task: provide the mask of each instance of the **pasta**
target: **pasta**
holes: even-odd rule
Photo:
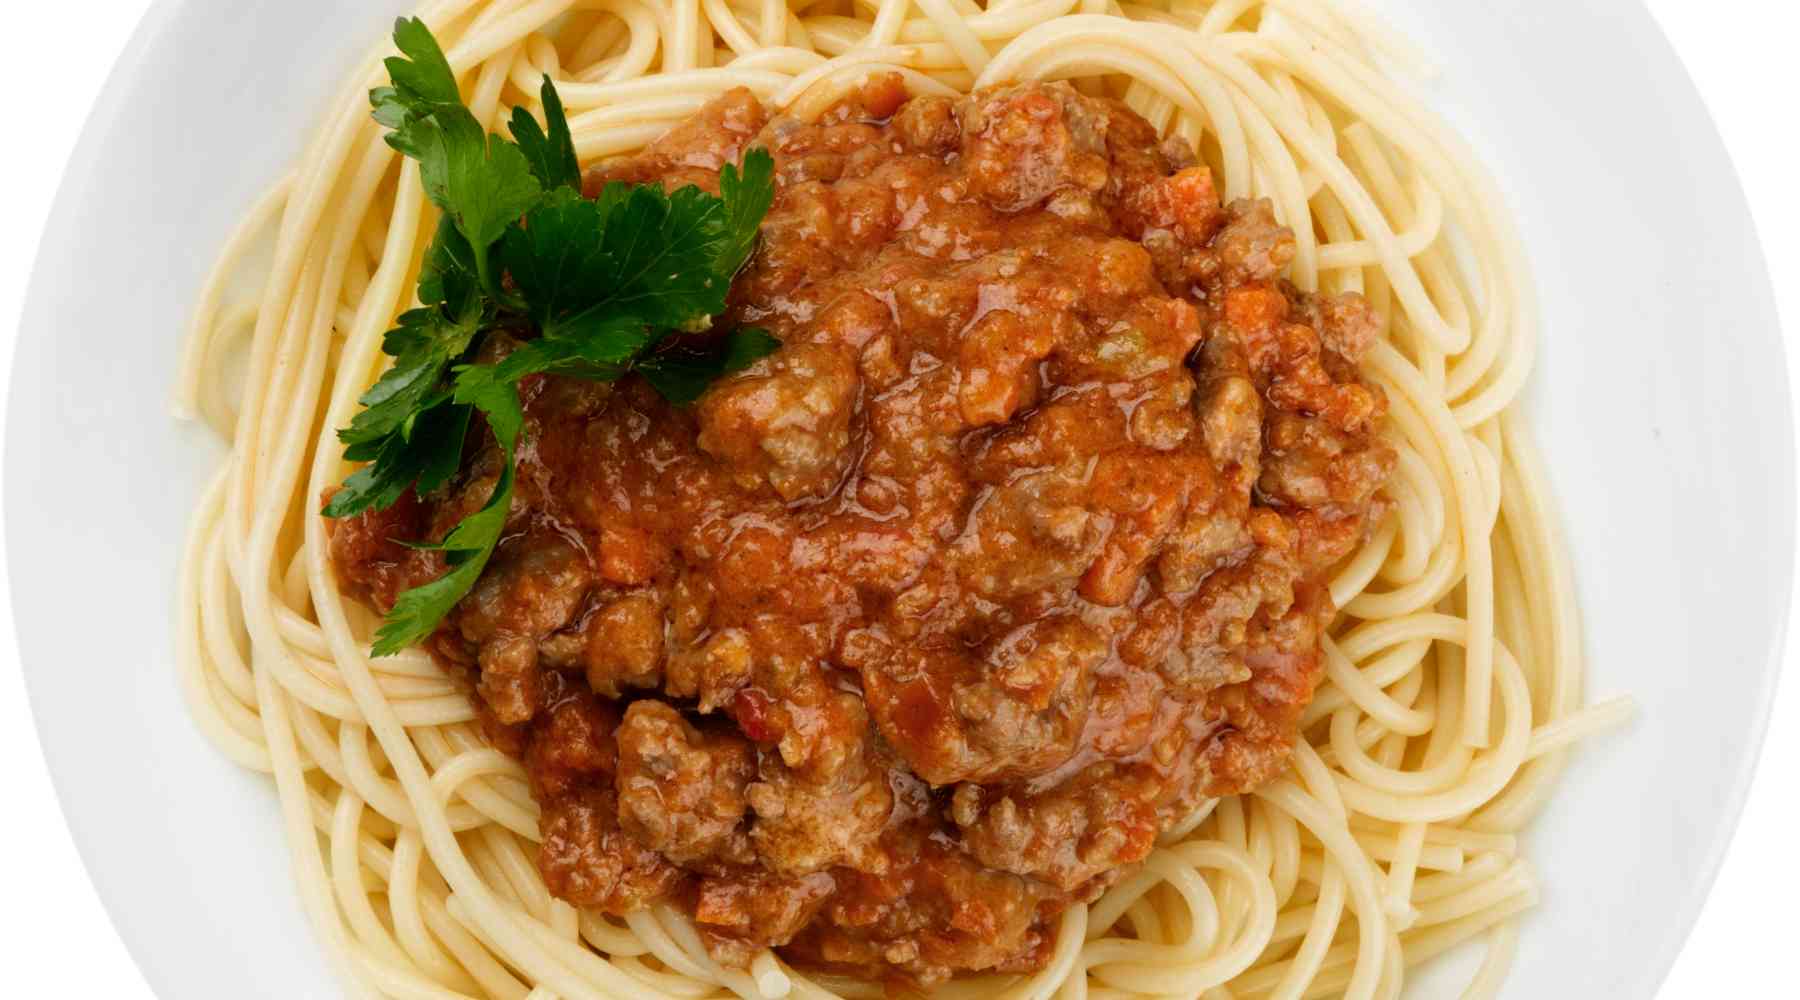
[[[1397,997],[1409,968],[1468,941],[1484,939],[1488,954],[1466,996],[1494,996],[1511,957],[1516,919],[1539,894],[1516,838],[1551,792],[1570,745],[1622,719],[1626,702],[1583,707],[1580,624],[1548,482],[1517,400],[1532,366],[1537,326],[1525,261],[1503,200],[1471,151],[1383,69],[1423,67],[1411,44],[1368,17],[1324,0],[992,0],[822,0],[439,0],[421,13],[445,46],[474,114],[491,127],[514,105],[532,106],[544,74],[557,82],[583,163],[630,153],[732,86],[804,118],[873,72],[898,72],[912,92],[954,94],[1013,80],[1060,79],[1121,98],[1160,130],[1195,147],[1227,198],[1267,198],[1299,243],[1288,279],[1305,292],[1361,292],[1385,329],[1365,368],[1390,400],[1394,513],[1330,583],[1340,613],[1325,642],[1326,678],[1307,713],[1291,772],[1250,795],[1216,800],[1167,833],[1139,871],[1062,917],[1049,965],[1035,974],[952,981],[939,998]],[[552,898],[533,864],[538,816],[519,763],[485,745],[468,699],[422,650],[370,659],[373,613],[339,595],[316,502],[345,472],[335,435],[379,370],[381,335],[404,308],[435,221],[418,182],[367,116],[366,91],[385,79],[373,56],[356,74],[304,156],[247,215],[203,295],[177,399],[232,446],[195,516],[180,581],[181,675],[195,718],[234,762],[274,775],[302,898],[356,996],[509,998],[880,996],[881,986],[795,971],[766,951],[743,971],[713,961],[687,917],[665,905],[617,921]]]

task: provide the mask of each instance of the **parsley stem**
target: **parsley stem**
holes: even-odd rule
[[[502,286],[499,275],[493,267],[491,248],[478,251],[475,255],[478,280],[487,293],[488,297],[506,309],[516,312],[527,312],[529,307],[522,297],[514,293],[509,292]]]

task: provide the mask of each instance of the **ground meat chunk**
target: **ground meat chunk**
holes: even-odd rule
[[[841,733],[837,738],[805,739],[805,749],[764,750],[759,761],[758,780],[745,791],[756,818],[750,834],[758,856],[769,869],[784,874],[808,874],[834,865],[879,871],[888,860],[875,846],[875,840],[888,822],[894,802],[884,768],[875,759],[866,737],[868,720],[860,701],[844,693],[829,698],[829,705],[796,721],[799,725],[824,725]],[[774,736],[779,726],[764,722],[750,727]],[[821,721],[836,716],[835,724]]]
[[[1218,465],[1254,468],[1258,461],[1261,448],[1262,403],[1254,385],[1246,376],[1226,375],[1211,380],[1200,392],[1198,404],[1201,432],[1209,454]]]
[[[470,678],[484,733],[523,761],[542,811],[539,865],[557,897],[616,914],[662,901],[688,912],[715,958],[740,967],[769,947],[791,962],[915,989],[967,972],[1029,973],[1047,961],[1060,912],[1095,897],[1149,854],[1159,835],[1209,797],[1249,791],[1287,767],[1298,723],[1320,675],[1319,638],[1333,616],[1327,581],[1383,517],[1394,449],[1383,439],[1387,399],[1357,368],[1381,337],[1381,319],[1360,296],[1305,293],[1283,278],[1297,243],[1267,200],[1224,203],[1193,143],[1163,136],[1124,105],[1055,82],[908,100],[900,78],[877,74],[823,110],[769,115],[748,91],[731,91],[643,151],[590,172],[588,195],[614,180],[717,189],[719,168],[760,147],[773,157],[777,188],[754,255],[734,281],[715,332],[758,326],[782,346],[679,408],[634,375],[607,383],[545,374],[524,379],[514,505],[494,559],[427,648]],[[342,588],[379,608],[443,570],[442,556],[400,544],[441,535],[490,497],[504,457],[479,425],[469,459],[445,488],[337,523],[331,549]],[[536,331],[485,332],[477,356],[493,361]]]
[[[1053,890],[1033,881],[984,868],[965,854],[929,839],[906,844],[906,854],[915,859],[907,866],[879,877],[855,873],[839,874],[837,892],[791,946],[789,953],[804,961],[873,978],[897,972],[922,985],[940,982],[957,970],[1013,972],[1037,968],[1046,958],[1051,938],[1039,920],[1039,907],[1056,896]]]
[[[723,382],[700,405],[700,447],[729,463],[744,483],[765,480],[785,501],[825,494],[840,480],[846,465],[857,389],[854,356],[833,345],[799,345]]]
[[[1285,413],[1274,416],[1266,436],[1271,458],[1264,464],[1258,486],[1264,495],[1289,506],[1315,508],[1349,504],[1366,504],[1372,492],[1385,478],[1391,463],[1385,448],[1369,447],[1330,426],[1324,420]]]
[[[1159,665],[1165,681],[1200,694],[1233,682],[1248,680],[1250,675],[1244,660],[1244,648],[1252,618],[1265,612],[1283,613],[1292,602],[1293,566],[1281,553],[1263,551],[1242,562],[1208,574],[1194,599],[1183,609],[1181,639]]]
[[[1194,779],[1164,806],[1164,821],[1173,821],[1207,798],[1244,793],[1280,774],[1296,736],[1295,727],[1320,677],[1318,638],[1333,611],[1328,593],[1321,584],[1299,586],[1285,615],[1264,615],[1252,621],[1246,641],[1245,662],[1248,678],[1213,692],[1201,715],[1215,738],[1205,741],[1200,765],[1190,769]]]
[[[1028,85],[991,92],[963,103],[959,108],[963,134],[962,153],[973,193],[998,211],[1015,212],[1031,207],[1065,186],[1095,192],[1105,185],[1108,175],[1106,129],[1112,114],[1110,107],[1080,98],[1068,84]]]
[[[832,875],[824,871],[793,877],[756,872],[701,879],[694,915],[713,954],[729,964],[744,966],[758,949],[786,944],[811,921],[837,887]]]
[[[918,153],[942,155],[954,149],[961,140],[962,133],[955,118],[955,104],[951,99],[943,97],[920,97],[907,102],[895,113],[891,125],[892,131],[907,150]]]
[[[1362,360],[1379,336],[1381,322],[1362,295],[1353,292],[1327,296],[1303,296],[1301,305],[1311,328],[1315,330],[1323,348],[1346,365],[1338,370],[1346,373],[1355,371],[1351,367]],[[1346,375],[1339,375],[1340,380],[1350,380]]]
[[[609,780],[617,772],[618,756],[614,733],[620,719],[615,705],[585,692],[570,689],[565,682],[552,682],[557,689],[553,707],[537,716],[526,735],[525,760],[535,794],[540,799],[553,799],[578,792],[584,787]]]
[[[624,831],[617,822],[617,805],[610,789],[590,788],[580,793],[550,800],[544,804],[540,823],[541,839],[539,864],[551,893],[577,906],[597,908],[613,914],[627,914],[671,893],[687,877],[683,871]]]
[[[1223,228],[1213,237],[1212,244],[1218,264],[1217,275],[1222,284],[1272,281],[1294,257],[1295,242],[1292,232],[1275,221],[1272,203],[1265,199],[1235,201],[1226,206]]]
[[[501,546],[467,598],[459,606],[456,620],[463,639],[480,646],[481,694],[503,723],[528,721],[543,702],[543,687],[539,662],[539,643],[569,622],[585,597],[594,577],[588,561],[578,549],[557,537],[545,537]]]
[[[1013,778],[1046,772],[1070,757],[1084,728],[1091,671],[1107,652],[1091,632],[1072,619],[1052,619],[1019,627],[993,641],[978,659],[953,648],[894,650],[885,655],[886,669],[864,675],[870,711],[887,740],[917,774],[936,785]]]
[[[593,613],[584,634],[581,659],[588,685],[597,693],[616,698],[629,688],[651,688],[658,685],[665,651],[665,619],[663,603],[654,592],[625,595]]]
[[[696,698],[702,711],[710,712],[731,701],[737,691],[751,679],[753,650],[747,633],[743,629],[727,628],[714,633],[703,642],[681,652],[670,661],[665,690],[670,696],[681,698]]]
[[[620,826],[648,847],[679,864],[691,864],[712,858],[743,865],[752,861],[747,835],[740,827],[746,810],[745,789],[752,777],[754,750],[736,733],[699,731],[670,706],[655,700],[631,703],[617,732],[619,766],[617,779]]]
[[[963,843],[973,857],[988,867],[1037,878],[1067,892],[1075,892],[1085,883],[1107,871],[1142,860],[1153,847],[1158,828],[1156,810],[1164,783],[1146,769],[1108,765],[1084,771],[1082,777],[1036,794],[1021,790],[999,790],[988,803],[983,795],[967,806],[969,822],[963,824]]]

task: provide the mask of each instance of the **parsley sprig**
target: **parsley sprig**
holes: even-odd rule
[[[439,541],[408,544],[443,552],[449,569],[441,578],[402,593],[376,636],[373,653],[387,656],[425,639],[479,578],[503,532],[513,495],[513,459],[524,420],[516,383],[527,374],[548,373],[610,382],[635,371],[678,406],[693,402],[716,377],[742,369],[780,345],[764,331],[743,328],[710,339],[710,351],[670,350],[664,340],[672,333],[703,333],[724,307],[732,279],[753,251],[759,226],[773,198],[773,164],[766,151],[754,150],[721,172],[719,197],[689,185],[670,194],[653,185],[607,184],[595,200],[582,197],[580,165],[562,102],[548,76],[542,84],[543,125],[521,107],[510,118],[511,140],[487,132],[463,103],[453,71],[437,41],[419,19],[400,19],[393,35],[400,54],[385,61],[392,85],[371,91],[374,118],[387,128],[387,143],[418,163],[425,194],[443,213],[418,275],[419,307],[403,314],[382,345],[395,362],[361,398],[362,409],[339,434],[347,460],[366,463],[331,496],[322,513],[336,519],[392,505],[410,488],[423,495],[447,485],[461,467],[477,412],[503,453],[502,471],[487,502]],[[500,328],[527,340],[496,363],[476,363],[485,335]]]

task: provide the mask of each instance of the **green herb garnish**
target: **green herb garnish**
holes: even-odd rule
[[[610,382],[636,371],[673,403],[689,405],[719,376],[742,369],[780,345],[762,330],[742,329],[712,339],[704,350],[672,350],[664,341],[671,334],[705,332],[725,305],[732,278],[749,257],[773,195],[773,162],[763,149],[721,172],[718,197],[691,186],[666,194],[659,186],[608,184],[594,201],[582,198],[579,162],[561,100],[547,76],[542,88],[545,124],[520,107],[509,121],[512,141],[487,132],[464,105],[452,70],[435,38],[419,19],[400,19],[393,36],[401,55],[385,61],[392,85],[371,91],[374,118],[389,129],[387,143],[419,164],[425,194],[444,213],[422,265],[417,289],[421,307],[404,313],[382,344],[395,363],[360,399],[363,408],[339,434],[348,460],[367,463],[335,492],[322,513],[335,519],[393,505],[410,487],[423,495],[446,484],[460,468],[473,415],[479,411],[502,451],[505,466],[486,505],[427,548],[444,552],[450,570],[437,580],[402,593],[375,638],[374,655],[391,655],[426,638],[478,579],[501,536],[512,501],[514,453],[524,420],[516,382],[528,374],[548,373]],[[473,363],[487,332],[537,333],[496,364]]]

